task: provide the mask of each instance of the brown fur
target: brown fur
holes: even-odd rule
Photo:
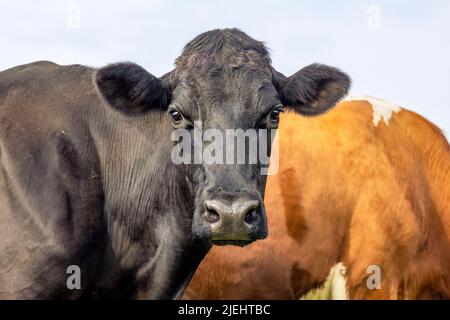
[[[367,101],[342,102],[336,109],[321,117],[306,119],[294,114],[284,114],[279,130],[280,140],[280,169],[278,174],[269,177],[265,197],[269,226],[269,238],[244,248],[214,248],[200,266],[185,294],[184,299],[296,299],[324,282],[331,267],[342,260],[347,269],[347,287],[350,299],[423,299],[450,298],[450,151],[449,144],[439,129],[415,113],[405,110],[393,115],[388,126],[383,121],[376,127],[373,123],[373,110]],[[381,266],[381,290],[368,290],[366,283],[368,277],[367,268],[371,265]]]

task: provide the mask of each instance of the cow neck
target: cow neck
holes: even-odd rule
[[[173,164],[170,157],[172,146],[170,136],[172,129],[171,125],[164,114],[158,111],[139,116],[125,116],[113,110],[106,110],[104,115],[109,121],[95,121],[93,134],[100,161],[104,194],[104,212],[107,223],[108,235],[111,240],[111,249],[117,257],[122,267],[132,269],[148,264],[152,256],[156,255],[158,247],[164,246],[168,247],[175,246],[177,242],[186,236],[189,230],[177,224],[184,218],[175,219],[176,215],[190,214],[194,211],[190,199],[185,177],[177,166]],[[164,244],[167,233],[180,236],[172,239],[172,244]]]

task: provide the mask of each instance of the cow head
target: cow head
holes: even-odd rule
[[[303,115],[318,115],[333,107],[348,91],[350,84],[349,77],[337,69],[323,65],[316,64],[305,67],[290,77],[286,77],[272,68],[269,55],[264,45],[236,29],[208,31],[187,44],[181,56],[177,60],[175,69],[161,78],[156,78],[135,64],[116,64],[100,69],[97,75],[97,83],[104,96],[112,106],[126,113],[141,113],[152,108],[158,108],[171,118],[174,133],[181,133],[178,140],[174,140],[174,156],[188,160],[181,163],[195,203],[192,221],[193,238],[210,241],[215,244],[232,244],[243,245],[267,236],[267,225],[263,203],[263,197],[266,179],[262,172],[266,164],[262,163],[261,150],[270,150],[273,132],[277,128],[280,112],[291,109]],[[178,149],[182,140],[193,148]],[[239,161],[239,150],[244,151]],[[220,144],[216,139],[225,139]]]

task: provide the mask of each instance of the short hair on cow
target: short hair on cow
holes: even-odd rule
[[[224,64],[227,57],[244,57],[248,58],[245,62],[252,62],[256,64],[271,65],[271,60],[269,52],[264,43],[256,40],[252,38],[237,28],[229,29],[217,29],[205,32],[201,34],[188,43],[184,48],[181,55],[176,59],[176,67],[185,66],[188,61],[192,63],[191,57],[204,58],[214,58],[218,64]],[[251,55],[252,52],[257,54]]]

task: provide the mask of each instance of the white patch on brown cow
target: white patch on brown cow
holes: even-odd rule
[[[332,300],[348,300],[348,293],[346,279],[346,268],[343,263],[339,263],[333,267],[330,272],[331,275],[332,273]]]
[[[373,124],[377,127],[382,119],[386,125],[389,125],[389,122],[392,117],[394,113],[400,112],[403,109],[397,105],[381,99],[373,97],[367,96],[348,96],[344,101],[360,101],[364,100],[368,102],[372,106],[373,110]]]
[[[338,263],[330,269],[330,271],[324,284],[319,288],[314,289],[310,291],[300,298],[302,300],[349,300],[346,279],[346,268],[343,263]]]

